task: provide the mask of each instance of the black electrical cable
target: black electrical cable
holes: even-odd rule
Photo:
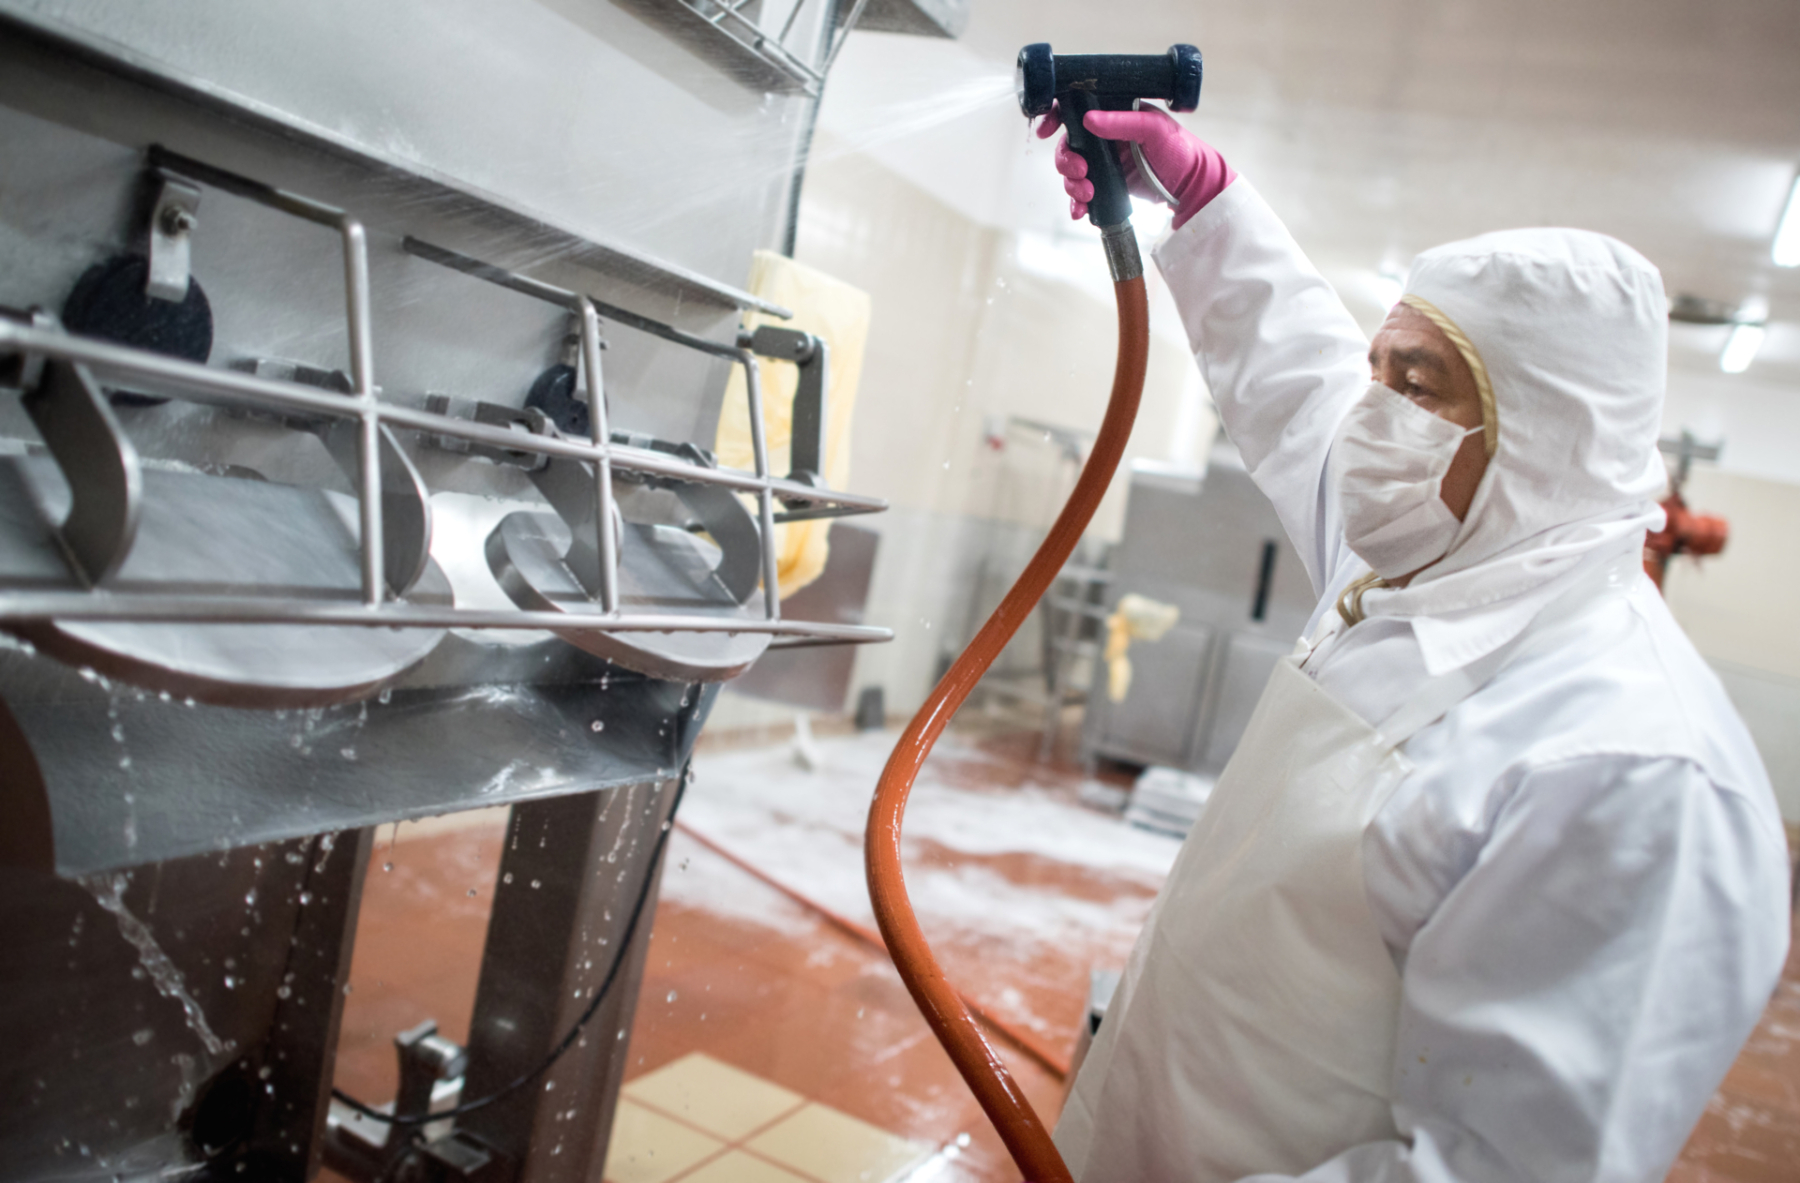
[[[673,826],[690,774],[685,767],[678,780],[676,793],[652,854],[650,867],[608,971],[587,1007],[552,1051],[538,1065],[486,1096],[458,1104],[445,1110],[414,1115],[397,1115],[384,1112],[351,1096],[334,1086],[331,1096],[363,1116],[380,1123],[395,1126],[420,1126],[454,1118],[485,1107],[498,1101],[530,1083],[547,1071],[575,1044],[585,1025],[597,1012],[622,968],[656,878],[655,873]]]

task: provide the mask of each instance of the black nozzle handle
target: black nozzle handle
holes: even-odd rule
[[[1100,108],[1093,98],[1083,92],[1075,91],[1061,96],[1063,121],[1071,148],[1082,156],[1088,167],[1087,175],[1094,187],[1094,193],[1088,203],[1090,221],[1097,227],[1116,226],[1129,220],[1131,213],[1130,198],[1115,142],[1103,139],[1088,130],[1084,121],[1086,112]]]
[[[1176,111],[1192,111],[1198,106],[1202,77],[1202,57],[1197,47],[1178,43],[1162,54],[1054,54],[1056,91],[1077,90],[1088,92],[1110,109],[1120,109],[1134,99],[1163,101]]]
[[[1022,48],[1017,63],[1017,96],[1023,113],[1030,118],[1045,115],[1059,104],[1071,147],[1085,158],[1095,191],[1089,204],[1091,221],[1103,228],[1129,221],[1130,201],[1114,142],[1101,140],[1087,129],[1083,120],[1088,110],[1131,110],[1143,99],[1162,99],[1175,111],[1194,111],[1199,101],[1203,71],[1202,55],[1195,46],[1176,43],[1163,55],[1057,55],[1048,43],[1035,43]]]

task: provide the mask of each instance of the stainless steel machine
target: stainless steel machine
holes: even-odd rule
[[[729,369],[744,366],[758,425],[757,354],[802,367],[801,402],[823,389],[827,343],[792,329],[739,330],[743,311],[786,312],[738,288],[754,249],[788,242],[823,69],[866,2],[755,0],[327,0],[305,5],[8,0],[0,4],[0,956],[0,1174],[9,1179],[310,1179],[325,1162],[356,1179],[598,1180],[654,907],[658,862],[693,744],[719,686],[771,648],[884,639],[881,628],[789,619],[777,599],[771,532],[780,521],[878,511],[881,502],[821,482],[822,406],[798,406],[790,471],[773,472],[759,431],[755,472],[722,469],[710,454]],[[512,808],[468,1046],[424,1028],[396,1033],[402,1068],[398,1097],[331,1100],[334,1048],[374,825],[493,804]],[[935,1],[911,17],[948,33],[963,6]],[[897,28],[912,6],[877,4]]]
[[[1232,445],[1222,442],[1213,449],[1204,474],[1174,471],[1141,462],[1133,468],[1123,536],[1112,554],[1108,607],[1130,592],[1178,607],[1181,618],[1159,641],[1134,643],[1129,652],[1133,673],[1125,700],[1113,704],[1103,692],[1090,695],[1082,739],[1083,759],[1108,758],[1141,765],[1159,765],[1216,777],[1231,756],[1275,662],[1292,649],[1316,602],[1307,574],[1266,497],[1256,488]]]

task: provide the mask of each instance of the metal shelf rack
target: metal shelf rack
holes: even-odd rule
[[[237,409],[354,423],[356,431],[355,489],[359,508],[360,602],[240,595],[173,595],[109,590],[104,583],[133,543],[138,459],[102,399],[83,409],[83,459],[110,473],[117,502],[98,540],[62,539],[73,566],[89,587],[84,591],[0,589],[0,624],[75,621],[300,624],[378,628],[548,629],[560,632],[713,632],[764,634],[799,644],[886,641],[893,635],[888,629],[782,619],[773,538],[777,499],[788,508],[781,519],[880,512],[885,501],[774,477],[769,470],[758,364],[746,340],[723,344],[415,239],[404,244],[412,254],[566,308],[580,320],[580,360],[589,391],[602,391],[600,317],[745,366],[755,472],[711,467],[610,440],[604,397],[590,398],[591,439],[579,440],[556,432],[528,433],[386,402],[379,396],[372,346],[367,236],[362,222],[346,211],[153,147],[150,166],[165,180],[210,186],[333,230],[342,242],[350,364],[348,393],[185,361],[66,332],[50,318],[0,314],[0,383],[31,391],[45,362],[75,367],[89,393],[107,381],[153,395]],[[598,613],[473,609],[405,602],[391,581],[384,524],[384,433],[400,428],[504,450],[592,463],[599,565]],[[720,487],[756,498],[764,604],[761,615],[711,616],[675,612],[627,613],[619,606],[613,475],[616,471]],[[66,472],[73,487],[80,474]]]

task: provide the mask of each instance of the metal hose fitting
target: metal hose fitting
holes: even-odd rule
[[[1123,282],[1141,277],[1144,273],[1138,244],[1132,224],[1127,220],[1116,225],[1101,227],[1102,240],[1111,276],[1115,282]]]

